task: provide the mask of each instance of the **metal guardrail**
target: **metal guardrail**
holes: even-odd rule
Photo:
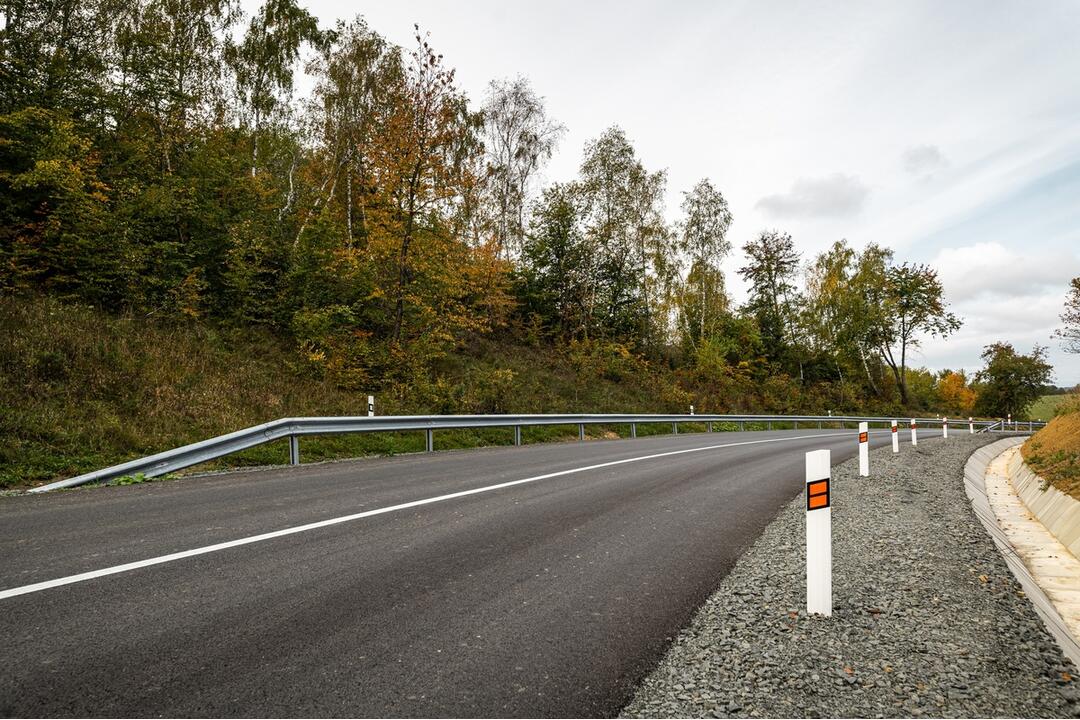
[[[521,445],[521,427],[549,425],[578,425],[579,440],[585,440],[585,425],[630,425],[631,437],[636,437],[638,424],[670,423],[673,433],[678,434],[678,423],[704,423],[710,433],[715,423],[735,424],[743,431],[748,423],[762,425],[771,430],[773,423],[791,424],[798,430],[799,423],[816,424],[819,429],[826,423],[880,423],[887,427],[894,418],[862,416],[768,415],[675,415],[584,414],[580,415],[483,415],[284,418],[49,484],[34,488],[30,492],[39,493],[138,474],[155,477],[219,458],[256,446],[282,439],[289,439],[290,464],[299,465],[299,440],[300,436],[374,432],[425,431],[427,452],[434,451],[433,434],[435,430],[494,427],[514,427],[514,445]],[[1003,421],[983,421],[971,422],[980,432],[1004,429]],[[939,418],[915,418],[919,425],[940,427],[943,421]],[[1027,422],[1028,430],[1046,424]]]

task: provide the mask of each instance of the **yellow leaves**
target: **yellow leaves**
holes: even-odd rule
[[[939,400],[942,406],[942,410],[953,415],[965,416],[970,414],[976,400],[976,392],[968,386],[967,379],[963,374],[955,372],[948,372],[937,382],[937,392]]]

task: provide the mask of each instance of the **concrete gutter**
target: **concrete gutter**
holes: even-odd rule
[[[1080,611],[1080,604],[1074,604],[1073,599],[1080,601],[1080,563],[1057,538],[1034,517],[1009,482],[1008,463],[1017,455],[1025,437],[1010,437],[985,446],[973,453],[965,467],[965,490],[972,503],[972,508],[990,535],[1047,629],[1069,659],[1080,667]]]
[[[1080,502],[1049,484],[1029,468],[1024,462],[1021,453],[1017,450],[1008,461],[1008,475],[1016,493],[1028,509],[1057,540],[1068,549],[1074,558],[1080,558]]]

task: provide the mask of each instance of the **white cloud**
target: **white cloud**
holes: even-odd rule
[[[801,178],[795,182],[788,193],[769,195],[760,199],[755,206],[769,216],[777,219],[821,217],[844,217],[858,214],[862,208],[869,191],[866,185],[856,177],[836,173],[822,178]]]
[[[948,162],[937,145],[918,145],[906,149],[902,156],[903,168],[910,174],[923,176],[929,175],[948,166]]]
[[[1031,247],[1021,250],[1009,248],[998,242],[985,242],[957,248],[943,248],[929,263],[936,269],[946,290],[947,297],[954,302],[981,300],[991,304],[1000,300],[1058,297],[1064,293],[1069,280],[1080,271],[1080,258],[1066,250]]]

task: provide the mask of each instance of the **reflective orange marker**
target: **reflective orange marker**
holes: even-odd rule
[[[830,507],[829,488],[829,478],[823,479],[807,483],[806,493],[807,499],[807,511]]]

